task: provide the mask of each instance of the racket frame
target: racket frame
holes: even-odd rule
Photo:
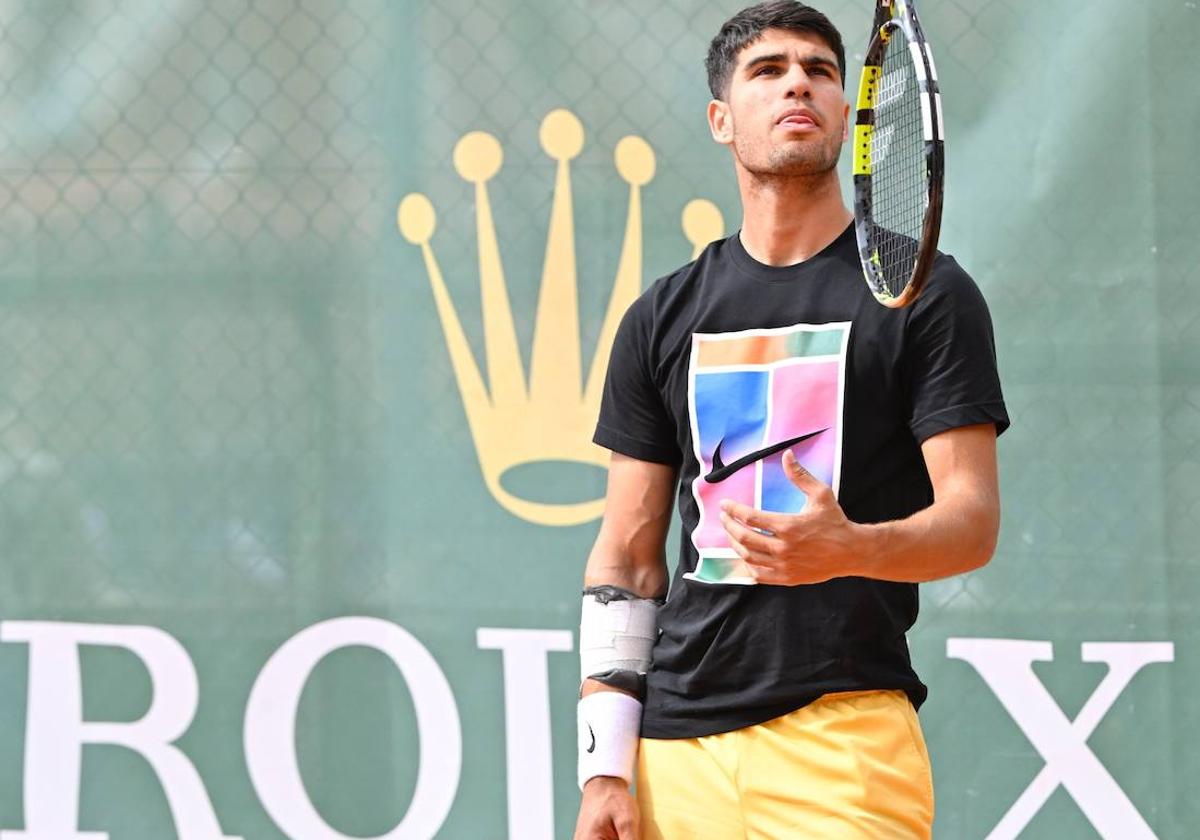
[[[855,229],[865,280],[875,299],[887,308],[903,308],[914,303],[924,286],[935,258],[941,221],[944,178],[944,127],[939,86],[931,53],[911,0],[878,0],[871,39],[865,58],[857,97],[853,164]],[[926,169],[926,207],[920,245],[908,283],[899,296],[892,293],[883,275],[874,234],[871,147],[875,124],[875,101],[881,79],[884,54],[891,40],[897,36],[905,39],[918,83],[923,125]]]

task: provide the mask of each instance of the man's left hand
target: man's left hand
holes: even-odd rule
[[[805,470],[789,449],[783,456],[783,465],[789,480],[807,496],[807,504],[799,514],[771,513],[729,500],[721,502],[721,520],[731,544],[759,583],[779,585],[815,584],[839,577],[857,574],[855,570],[867,542],[866,527],[847,519],[831,488]]]

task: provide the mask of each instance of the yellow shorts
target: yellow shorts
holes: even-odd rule
[[[917,716],[907,696],[899,691],[830,693],[804,708],[765,723],[718,735],[676,740],[641,739],[636,790],[642,817],[642,840],[929,840],[934,813],[931,767]]]

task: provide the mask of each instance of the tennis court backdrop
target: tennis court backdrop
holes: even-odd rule
[[[696,0],[443,0],[95,1],[0,4],[0,837],[5,840],[406,837],[541,839],[568,836],[578,798],[573,782],[578,588],[604,485],[604,459],[586,442],[610,311],[739,221],[727,154],[707,139],[702,61],[707,41],[737,4]],[[933,693],[922,715],[935,760],[939,838],[1194,838],[1200,831],[1200,702],[1200,201],[1197,3],[1186,0],[1062,2],[922,0],[943,83],[949,148],[944,246],[974,274],[990,302],[1013,429],[1000,440],[1004,529],[992,565],[969,576],[925,586],[912,652]],[[828,0],[823,7],[847,35],[851,65],[864,49],[871,3]]]

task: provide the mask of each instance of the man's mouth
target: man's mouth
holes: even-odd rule
[[[806,111],[795,110],[784,113],[777,121],[777,125],[785,127],[803,128],[808,127],[816,127],[818,123],[814,115]]]

